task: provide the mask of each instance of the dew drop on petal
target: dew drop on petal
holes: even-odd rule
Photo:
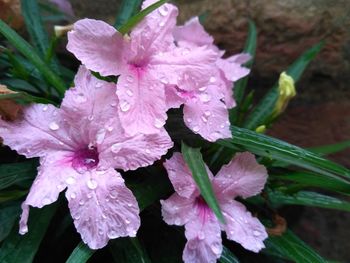
[[[117,232],[113,230],[110,230],[107,234],[108,238],[113,239],[113,238],[117,238],[118,236]]]
[[[213,243],[211,246],[211,251],[212,249],[213,253],[217,255],[220,254],[221,250],[221,244],[219,243]]]
[[[74,97],[76,102],[79,103],[83,103],[87,101],[87,99],[84,95],[83,93],[78,93],[76,97]]]
[[[155,119],[155,120],[154,124],[156,128],[162,128],[164,124],[164,123],[165,122],[160,119]]]
[[[200,240],[204,240],[205,238],[205,234],[202,232],[201,231],[198,235],[198,237]]]
[[[44,112],[48,110],[48,106],[46,105],[44,105],[42,109],[43,112],[44,110]]]
[[[216,80],[216,78],[212,76],[212,78],[211,76],[209,81],[211,82],[209,83],[214,83]]]
[[[26,234],[28,232],[28,228],[27,225],[23,225],[25,226],[21,226],[19,230],[19,233],[22,235]]]
[[[103,84],[101,82],[97,82],[95,86],[97,88],[101,88]]]
[[[149,153],[150,155],[151,151],[150,149],[146,149],[145,151],[148,155]]]
[[[208,88],[205,86],[201,87],[200,86],[199,91],[204,91]]]
[[[88,188],[92,190],[96,189],[98,185],[97,181],[96,181],[93,179],[89,179],[87,182],[87,184]]]
[[[211,100],[211,96],[210,95],[206,93],[202,93],[200,96],[200,100],[203,102],[209,102]]]
[[[94,117],[93,115],[89,115],[88,118],[89,121],[91,121],[95,118]]]
[[[187,118],[187,122],[190,123],[192,122],[192,119],[191,118]]]
[[[162,20],[159,24],[160,27],[163,27],[165,24],[164,20],[163,22]]]
[[[200,129],[199,126],[194,126],[193,129],[194,132],[199,132]]]
[[[123,221],[127,224],[130,224],[130,220],[129,219],[125,219],[125,221]]]
[[[76,192],[75,194],[74,192],[70,194],[70,198],[73,199],[77,198],[76,197]]]
[[[169,83],[168,79],[164,76],[160,78],[160,82],[164,84],[168,84]]]
[[[114,189],[110,191],[110,194],[109,194],[112,199],[116,199],[118,195],[118,191]]]
[[[67,178],[66,181],[67,184],[70,185],[74,184],[76,181],[74,177],[71,176]]]
[[[126,101],[124,101],[120,103],[120,108],[122,112],[127,112],[130,108],[130,104]]]
[[[131,75],[128,75],[126,78],[128,82],[132,83],[134,79]]]
[[[49,128],[54,131],[58,130],[60,128],[58,124],[56,122],[52,122],[49,124]]]
[[[174,222],[176,226],[177,225],[180,225],[181,224],[181,220],[178,218],[176,218]]]
[[[115,102],[114,100],[110,105],[111,107],[115,107],[117,104],[116,100]]]
[[[167,16],[167,15],[169,12],[169,10],[167,6],[165,5],[161,6],[158,10],[159,14],[163,16]]]
[[[211,114],[211,112],[207,110],[207,111],[204,112],[205,117],[206,116],[210,116]]]
[[[43,204],[44,206],[50,204],[51,202],[52,201],[48,198],[43,198],[42,202],[42,206]]]
[[[128,89],[127,88],[126,93],[127,95],[131,97],[133,96],[133,94],[132,90]]]
[[[206,116],[204,115],[202,116],[201,117],[202,121],[206,123],[208,120]]]
[[[255,230],[254,232],[253,230],[253,235],[256,237],[260,236],[262,234],[260,232]]]
[[[118,143],[116,143],[111,146],[111,151],[114,153],[118,153],[120,149],[120,144]]]

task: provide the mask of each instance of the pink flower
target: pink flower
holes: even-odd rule
[[[149,165],[166,153],[173,144],[164,129],[155,134],[144,135],[138,134],[131,136],[125,134],[115,113],[114,108],[118,106],[118,99],[114,92],[114,85],[94,78],[89,71],[81,67],[75,79],[75,87],[67,91],[60,109],[50,105],[37,104],[27,107],[24,111],[23,118],[14,122],[0,121],[0,133],[5,143],[13,149],[29,158],[40,157],[40,165],[37,176],[26,199],[22,205],[23,211],[20,222],[20,233],[24,234],[28,231],[27,226],[29,206],[40,208],[56,201],[60,192],[67,188],[65,195],[68,200],[70,210],[76,228],[90,248],[95,249],[105,246],[109,239],[126,236],[135,236],[140,225],[139,208],[136,200],[131,191],[125,186],[123,178],[114,168],[125,170],[132,170]]]
[[[246,54],[240,54],[224,59],[221,57],[225,54],[215,46],[213,38],[204,30],[197,17],[189,21],[183,26],[175,27],[173,34],[178,46],[190,50],[200,47],[213,50],[216,54],[216,58],[211,68],[210,74],[210,78],[203,79],[198,89],[193,89],[190,91],[174,86],[166,92],[168,108],[178,107],[184,103],[184,120],[187,126],[193,131],[209,141],[215,141],[222,138],[231,138],[231,133],[229,127],[229,120],[228,109],[232,108],[236,105],[233,96],[233,82],[234,82],[250,73],[248,69],[240,66],[249,60],[250,56]]]
[[[138,132],[147,133],[154,133],[163,127],[167,118],[166,112],[168,108],[166,104],[165,89],[168,85],[180,87],[185,91],[193,88],[194,82],[209,80],[209,74],[217,56],[216,52],[206,47],[192,47],[191,52],[186,48],[176,47],[173,35],[178,11],[174,5],[165,4],[147,16],[132,31],[129,36],[124,36],[111,26],[101,21],[90,19],[84,19],[74,23],[74,29],[68,35],[68,42],[67,49],[75,55],[88,69],[99,72],[102,76],[113,75],[119,75],[116,92],[120,102],[118,112],[122,125],[127,133],[132,135]],[[155,1],[144,1],[143,8],[153,3]],[[189,76],[193,82],[188,81]]]
[[[263,240],[267,238],[267,234],[264,227],[257,218],[253,217],[246,209],[244,205],[233,199],[238,196],[245,198],[253,196],[261,192],[267,179],[267,172],[264,166],[258,164],[252,154],[246,152],[237,154],[233,160],[222,168],[214,178],[208,168],[207,168],[213,187],[215,194],[222,211],[226,224],[221,224],[201,196],[188,168],[180,154],[176,153],[164,164],[176,192],[169,199],[161,201],[163,218],[166,223],[172,225],[185,225],[185,234],[187,241],[183,254],[183,260],[187,263],[200,263],[215,262],[220,256],[222,252],[222,248],[221,231],[225,231],[228,239],[238,242],[245,248],[252,251],[257,252],[264,248]]]

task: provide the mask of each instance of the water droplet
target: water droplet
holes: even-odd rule
[[[110,105],[112,106],[110,107],[115,107],[117,104],[116,100],[115,102],[114,100]]]
[[[213,243],[211,246],[211,251],[212,249],[213,253],[217,255],[221,253],[222,247],[223,246],[219,243]]]
[[[211,112],[209,111],[205,111],[204,114],[206,116],[210,116],[211,114]]]
[[[76,181],[74,177],[71,176],[67,178],[66,181],[67,184],[70,185],[74,184]]]
[[[87,101],[87,99],[84,95],[83,93],[81,93],[77,94],[77,96],[75,97],[75,101],[79,103],[83,103]]]
[[[28,232],[28,228],[27,225],[23,225],[25,226],[21,226],[19,230],[19,233],[22,235],[26,234]]]
[[[89,179],[87,182],[87,184],[88,188],[92,190],[96,189],[98,185],[97,181],[96,181],[93,179]]]
[[[160,119],[155,119],[155,120],[154,124],[156,128],[162,128],[164,124],[164,121]]]
[[[163,27],[165,24],[164,20],[163,22],[162,20],[159,24],[160,27]]]
[[[111,151],[114,153],[118,153],[120,149],[120,144],[118,143],[116,143],[111,146]]]
[[[132,95],[133,97],[133,93],[132,90],[128,89],[127,88],[126,93],[127,95],[131,97]]]
[[[160,78],[160,82],[164,84],[168,84],[169,83],[168,79],[164,76]]]
[[[79,220],[81,216],[79,215],[81,214],[77,214],[73,216],[73,219],[78,220]]]
[[[64,145],[64,143],[60,141],[59,140],[59,145]]]
[[[192,122],[192,119],[191,118],[187,118],[187,122],[190,123]]]
[[[148,155],[149,154],[151,153],[150,149],[146,149],[145,151]]]
[[[134,79],[131,75],[128,75],[126,79],[127,79],[128,82],[132,83]]]
[[[74,192],[70,194],[70,198],[73,199],[77,198],[76,197],[76,194]]]
[[[200,96],[200,100],[203,102],[209,102],[211,100],[211,96],[210,95],[206,93],[202,93]]]
[[[159,14],[163,16],[167,16],[167,15],[169,11],[168,7],[165,5],[161,6],[158,10]]]
[[[221,126],[220,124],[220,128],[223,128],[221,129],[225,128],[225,126],[223,123]]]
[[[114,189],[110,191],[110,194],[109,194],[112,199],[116,199],[118,195],[118,191]]]
[[[134,205],[132,203],[128,203],[127,205],[128,207],[132,207]]]
[[[214,132],[210,134],[210,137],[215,140],[221,137],[221,134],[218,132]]]
[[[194,132],[199,132],[200,130],[199,126],[194,126],[193,129]]]
[[[180,218],[176,218],[174,222],[176,226],[177,225],[180,225],[181,223],[181,222]]]
[[[61,184],[60,184],[56,186],[59,191],[62,191],[65,187],[65,185]]]
[[[122,112],[127,112],[130,108],[130,104],[126,101],[124,101],[120,103],[120,108]]]
[[[206,116],[204,115],[202,116],[201,117],[202,121],[206,123],[208,120]]]
[[[42,109],[44,112],[48,110],[48,106],[46,105],[45,106],[44,105]]]
[[[106,215],[102,213],[102,217],[103,219],[107,219],[107,216]]]
[[[101,88],[103,84],[101,82],[97,82],[95,86],[97,88]]]
[[[256,237],[260,236],[262,234],[260,232],[255,230],[254,232],[253,230],[253,235]]]
[[[91,121],[95,118],[94,117],[93,115],[89,115],[88,118],[89,121]]]
[[[210,83],[214,83],[216,80],[216,78],[214,77],[210,77],[210,81],[209,79]]]
[[[205,86],[201,87],[200,86],[199,91],[204,91],[208,88]]]
[[[205,238],[205,234],[202,232],[201,231],[198,235],[198,237],[201,241],[202,240]]]
[[[106,132],[105,129],[101,129],[97,132],[96,137],[96,142],[97,144],[101,144],[104,140]]]
[[[109,231],[107,234],[108,238],[113,239],[113,238],[117,238],[118,236],[117,232],[113,230]]]
[[[129,219],[125,219],[125,223],[128,224],[130,224],[130,220]]]
[[[54,131],[58,130],[60,128],[58,124],[56,122],[52,122],[49,124],[49,128]]]
[[[52,201],[48,198],[44,198],[42,201],[42,203],[44,206],[50,204],[51,202]]]
[[[98,233],[99,235],[103,235],[104,232],[101,230],[99,230]]]

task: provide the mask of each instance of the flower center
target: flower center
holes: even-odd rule
[[[211,210],[202,196],[198,196],[196,199],[196,203],[198,215],[201,219],[202,220],[202,224],[206,224],[204,223],[211,217],[212,213],[212,211]]]
[[[76,151],[73,158],[72,163],[73,168],[77,170],[78,172],[83,171],[89,170],[95,168],[98,164],[99,162],[98,153],[97,149],[93,146],[89,147]]]

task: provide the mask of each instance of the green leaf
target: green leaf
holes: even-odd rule
[[[75,248],[70,256],[67,260],[66,263],[83,263],[87,262],[89,258],[93,255],[95,251],[90,249],[89,247],[82,242],[80,242],[76,248]]]
[[[239,127],[231,126],[231,128],[233,139],[229,140],[219,140],[218,143],[219,144],[232,149],[241,151],[246,150],[261,156],[280,161],[307,169],[326,176],[338,175],[350,178],[350,170],[340,165],[326,159],[314,153],[280,140]]]
[[[247,118],[244,124],[245,128],[256,130],[254,129],[265,123],[270,116],[273,110],[279,95],[278,92],[278,83],[276,83],[260,101],[254,109]],[[295,82],[297,82],[308,65],[316,56],[322,48],[324,44],[322,41],[309,49],[300,56],[286,71],[287,74],[293,78]]]
[[[141,11],[137,14],[133,16],[122,26],[117,30],[122,34],[126,34],[127,33],[140,22],[144,19],[143,18],[167,2],[169,1],[167,0],[161,0],[149,6]]]
[[[309,148],[309,150],[318,154],[322,156],[336,153],[344,150],[348,148],[350,148],[350,140],[346,140],[335,144],[326,145],[315,147]]]
[[[111,241],[110,245],[109,246],[111,253],[115,262],[120,263],[151,263],[151,262],[148,256],[137,238],[118,238],[118,239]]]
[[[19,217],[20,211],[21,211],[20,207],[20,203],[16,202],[12,203],[7,203],[1,206],[0,207],[0,220],[1,224],[0,231],[0,242],[4,240],[9,234],[14,224],[17,220]]]
[[[224,218],[222,214],[221,210],[215,196],[203,159],[199,149],[189,147],[184,143],[182,143],[182,154],[184,159],[192,173],[192,175],[196,183],[200,190],[201,195],[220,221],[224,223]]]
[[[48,83],[50,83],[57,91],[62,97],[66,89],[66,85],[60,77],[56,75],[40,57],[30,45],[20,36],[5,23],[0,19],[0,32],[15,48],[33,64],[44,77]]]
[[[256,27],[253,21],[249,20],[248,36],[245,45],[243,52],[243,53],[247,53],[251,55],[251,60],[247,61],[244,66],[248,68],[251,68],[253,64],[255,56],[257,43],[257,32]],[[234,93],[236,102],[239,106],[241,104],[244,94],[245,90],[248,80],[248,76],[247,76],[235,83]]]
[[[267,248],[263,250],[264,253],[291,260],[297,263],[324,263],[328,262],[319,255],[311,248],[301,240],[288,229],[282,236],[271,236],[266,240],[264,242]]]
[[[305,191],[301,191],[291,195],[288,195],[278,191],[269,191],[268,193],[269,199],[274,206],[287,205],[298,205],[316,207],[324,208],[333,209],[344,211],[350,211],[350,202],[343,201],[337,198],[321,194],[314,192]]]
[[[117,16],[114,26],[115,28],[120,29],[121,26],[127,22],[130,18],[137,10],[141,4],[142,1],[140,0],[123,0],[120,6]]]
[[[41,20],[41,16],[38,4],[36,0],[21,0],[21,9],[28,32],[31,38],[34,45],[41,55],[44,56],[49,46],[49,42],[47,33],[44,28]]]
[[[54,204],[45,207],[41,209],[31,209],[28,228],[29,229],[28,233],[23,236],[18,234],[18,227],[13,228],[10,235],[6,238],[0,250],[0,262],[3,263],[31,263],[34,257],[45,234],[51,220],[56,210],[57,206],[58,205]]]
[[[31,179],[33,179],[37,173],[37,168],[38,164],[37,160],[29,160],[22,162],[18,163],[4,164],[0,165],[0,190],[4,189],[12,185]]]
[[[28,193],[28,191],[24,190],[25,191],[19,190],[10,190],[8,191],[1,191],[0,194],[0,203],[7,202],[7,201],[16,200],[20,198]]]
[[[238,263],[240,262],[236,256],[227,248],[224,246],[223,245],[223,250],[221,256],[219,260],[220,263]]]
[[[274,174],[273,179],[276,179],[290,181],[303,185],[305,187],[318,187],[327,190],[334,191],[350,195],[350,182],[341,178],[333,176],[321,176],[318,174],[307,172],[286,172],[286,173],[275,176]]]

